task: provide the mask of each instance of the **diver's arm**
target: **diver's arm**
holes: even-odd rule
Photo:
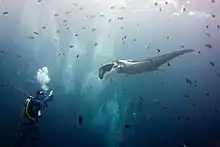
[[[52,100],[53,96],[53,91],[51,91],[49,95],[41,101],[44,103],[45,103],[51,100]]]

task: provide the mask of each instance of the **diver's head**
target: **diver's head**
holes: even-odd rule
[[[44,99],[45,97],[45,95],[44,90],[38,90],[36,93],[36,98],[39,99]]]

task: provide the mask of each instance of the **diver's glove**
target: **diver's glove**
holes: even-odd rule
[[[49,96],[49,97],[53,96],[53,91],[50,91]]]

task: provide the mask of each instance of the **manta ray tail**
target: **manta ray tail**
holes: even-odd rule
[[[169,61],[177,57],[186,53],[188,53],[193,51],[195,50],[190,49],[187,49],[183,50],[177,51],[167,54],[163,55],[149,59],[145,60],[147,61],[151,60],[150,61],[155,69],[156,69],[160,66]]]

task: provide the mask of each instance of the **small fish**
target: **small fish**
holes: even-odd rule
[[[85,28],[87,27],[82,27],[83,30],[87,29]]]
[[[63,20],[63,23],[66,23],[67,21],[68,20]]]
[[[127,36],[124,36],[124,39],[127,39]]]
[[[95,43],[94,46],[97,46],[98,44],[99,43]]]
[[[43,1],[42,0],[38,0],[39,3]]]
[[[167,35],[167,39],[170,39],[169,35],[168,37]]]
[[[5,86],[2,84],[0,86],[2,88]]]
[[[198,51],[199,55],[201,52],[202,51]]]
[[[163,85],[164,83],[164,81],[163,81],[159,84]]]
[[[122,27],[121,25],[121,29],[124,29],[123,25]]]
[[[167,65],[170,67],[170,63],[168,61]]]
[[[205,46],[206,48],[211,49],[212,47],[212,45],[210,44],[205,44]]]
[[[220,72],[218,72],[218,76],[220,77]]]
[[[28,39],[36,39],[32,36],[28,36]]]
[[[212,36],[208,33],[205,34],[209,37],[210,37]]]
[[[55,17],[59,15],[60,14],[54,14]]]
[[[160,49],[157,49],[158,52],[160,52]]]
[[[131,128],[131,125],[129,124],[125,124],[125,126],[123,127],[127,128]]]
[[[186,83],[190,85],[192,85],[196,87],[196,84],[194,83],[193,82],[191,79],[187,78],[185,78]]]
[[[162,8],[160,8],[159,10],[161,13],[162,9]]]
[[[73,48],[74,46],[75,45],[70,45],[70,48]]]
[[[61,32],[58,30],[55,32],[59,34]]]
[[[152,102],[155,104],[160,104],[160,101],[157,99]]]
[[[60,57],[66,55],[63,53],[58,53],[58,57],[59,55]]]
[[[186,94],[185,93],[184,97],[189,98],[190,98],[190,95]]]
[[[211,14],[211,17],[214,18],[216,17],[215,14]]]
[[[139,98],[142,102],[144,100],[143,97],[139,96]]]
[[[212,3],[215,3],[215,0],[211,0]]]
[[[77,59],[79,56],[79,54],[77,54]]]
[[[68,26],[66,29],[69,30]]]
[[[92,29],[93,32],[97,30],[96,29]]]
[[[80,35],[76,34],[74,35],[77,37]]]
[[[114,9],[114,6],[111,6],[110,9]]]
[[[184,48],[184,45],[182,45],[181,48]]]
[[[181,117],[179,116],[175,116],[174,120],[175,119],[176,120],[180,120]]]
[[[66,11],[65,14],[70,14],[70,11]]]
[[[6,15],[10,12],[4,12],[1,14]]]
[[[196,104],[194,103],[192,105],[194,108]]]
[[[42,29],[46,29],[46,27],[44,26],[42,26]]]
[[[213,66],[215,66],[214,62],[210,61],[208,62]]]
[[[17,55],[18,59],[19,58],[23,57],[21,55]]]
[[[80,6],[79,10],[83,10],[85,8],[81,7]]]
[[[157,6],[158,4],[158,2],[155,2],[154,5]]]
[[[217,28],[220,28],[220,25],[217,25]]]
[[[136,42],[136,38],[132,40],[134,41],[135,42]]]
[[[123,20],[123,17],[118,17],[118,20]]]
[[[210,27],[208,26],[210,25],[206,25],[206,28]]]
[[[183,9],[183,12],[187,11],[186,10],[185,6]]]
[[[165,4],[168,4],[167,0],[166,2],[165,0]]]
[[[77,3],[74,2],[73,5],[76,6],[77,6]]]
[[[90,18],[95,18],[95,15],[91,15]]]
[[[2,50],[0,50],[0,53],[2,54],[6,53]]]
[[[166,106],[162,107],[165,109],[168,109],[168,107]]]
[[[102,15],[101,13],[100,17],[104,17],[103,13]]]
[[[220,108],[214,108],[214,112],[217,113],[220,111]]]
[[[120,7],[121,10],[125,9],[125,7],[121,6],[123,7]]]
[[[37,32],[33,32],[34,34],[39,35],[39,33]]]
[[[80,125],[82,125],[83,121],[83,117],[80,115],[78,119],[79,126]]]
[[[209,96],[211,94],[208,92],[206,92],[206,96]]]
[[[109,24],[112,20],[113,19],[109,19],[108,23],[109,21]]]

